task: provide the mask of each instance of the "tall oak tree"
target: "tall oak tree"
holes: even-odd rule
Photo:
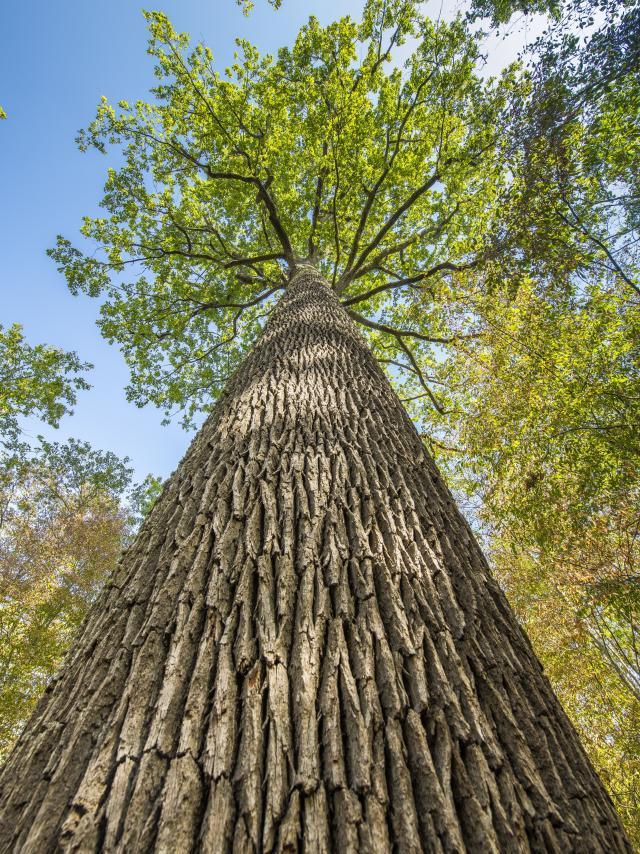
[[[424,293],[439,278],[476,267],[501,248],[484,240],[506,172],[501,155],[502,108],[519,83],[512,72],[486,85],[473,74],[478,51],[460,23],[437,25],[419,15],[413,3],[369,1],[360,24],[344,19],[324,29],[313,19],[274,61],[241,42],[241,59],[220,76],[207,49],[174,32],[164,15],[148,14],[158,79],[153,104],[101,105],[96,120],[80,138],[82,147],[123,144],[124,164],[108,173],[104,218],[86,219],[83,231],[105,251],[85,255],[62,238],[55,253],[73,289],[103,296],[101,323],[106,336],[120,343],[132,369],[131,398],[182,410],[187,423],[232,373],[207,420],[84,624],[67,662],[39,706],[1,775],[3,845],[21,851],[174,850],[630,851],[619,820],[528,643],[412,423],[358,328],[365,330],[387,370],[407,372],[436,410],[441,405],[428,373],[445,348],[476,334],[440,308],[425,311]],[[393,51],[404,44],[410,55],[402,69],[387,65]]]

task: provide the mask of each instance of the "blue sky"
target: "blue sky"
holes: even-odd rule
[[[192,437],[176,424],[161,426],[162,413],[151,407],[139,409],[125,400],[127,370],[119,351],[102,339],[95,325],[98,303],[86,297],[71,297],[63,278],[45,253],[59,232],[74,241],[83,215],[96,213],[109,158],[96,153],[80,154],[73,141],[79,128],[87,125],[102,94],[111,101],[143,99],[153,81],[151,60],[146,53],[146,32],[140,6],[135,0],[56,0],[16,0],[1,4],[0,17],[3,46],[0,56],[0,102],[9,116],[0,125],[0,324],[22,323],[29,343],[44,342],[76,352],[96,366],[89,377],[93,389],[81,394],[73,416],[65,418],[57,432],[30,421],[26,430],[62,440],[72,435],[131,459],[138,478],[149,472],[165,477],[174,469]],[[247,19],[233,0],[166,0],[146,6],[166,12],[175,27],[208,44],[221,68],[230,63],[236,36],[246,37],[266,52],[291,41],[310,13],[325,23],[343,14],[359,15],[363,0],[283,0],[283,7],[278,13],[261,0]],[[527,32],[518,29],[506,42],[493,38],[486,43],[490,71],[496,71],[514,57],[523,40],[531,38],[540,26],[532,25]],[[430,3],[429,12],[436,17],[441,6]],[[451,15],[454,5],[449,3],[444,12]]]

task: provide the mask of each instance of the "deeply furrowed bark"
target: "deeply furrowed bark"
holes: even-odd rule
[[[469,531],[397,397],[334,294],[311,267],[300,266],[260,339],[216,406],[90,615],[64,667],[41,702],[0,776],[0,850],[26,852],[357,851],[446,852],[627,852],[631,850],[609,800]]]

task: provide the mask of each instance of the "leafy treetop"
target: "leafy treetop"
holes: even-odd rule
[[[109,170],[103,201],[106,216],[85,219],[81,232],[99,248],[85,254],[61,237],[53,254],[73,290],[103,297],[100,323],[104,336],[120,345],[132,371],[128,396],[140,405],[152,401],[167,411],[182,410],[185,424],[209,402],[254,336],[291,270],[303,259],[311,260],[326,276],[352,314],[385,349],[385,361],[403,365],[421,381],[423,394],[436,402],[420,365],[433,350],[455,341],[461,332],[450,328],[445,314],[417,299],[431,283],[478,264],[494,249],[484,239],[506,176],[499,130],[505,103],[519,85],[512,70],[498,82],[483,83],[474,73],[479,51],[461,21],[437,24],[422,16],[410,0],[368,0],[360,24],[346,17],[324,28],[312,17],[290,48],[282,48],[276,57],[262,56],[247,41],[239,40],[235,63],[223,73],[216,70],[210,50],[201,44],[190,49],[187,35],[176,33],[164,14],[146,12],[157,81],[152,102],[100,104],[95,121],[78,137],[81,149],[122,146],[124,165]],[[391,60],[400,47],[408,57],[401,68]]]

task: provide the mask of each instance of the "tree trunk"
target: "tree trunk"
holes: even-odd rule
[[[615,811],[476,544],[405,411],[336,297],[311,266],[299,267],[259,341],[229,384],[85,623],[76,644],[11,755],[0,780],[1,851],[42,853],[50,851],[189,852],[193,851],[630,852]]]

